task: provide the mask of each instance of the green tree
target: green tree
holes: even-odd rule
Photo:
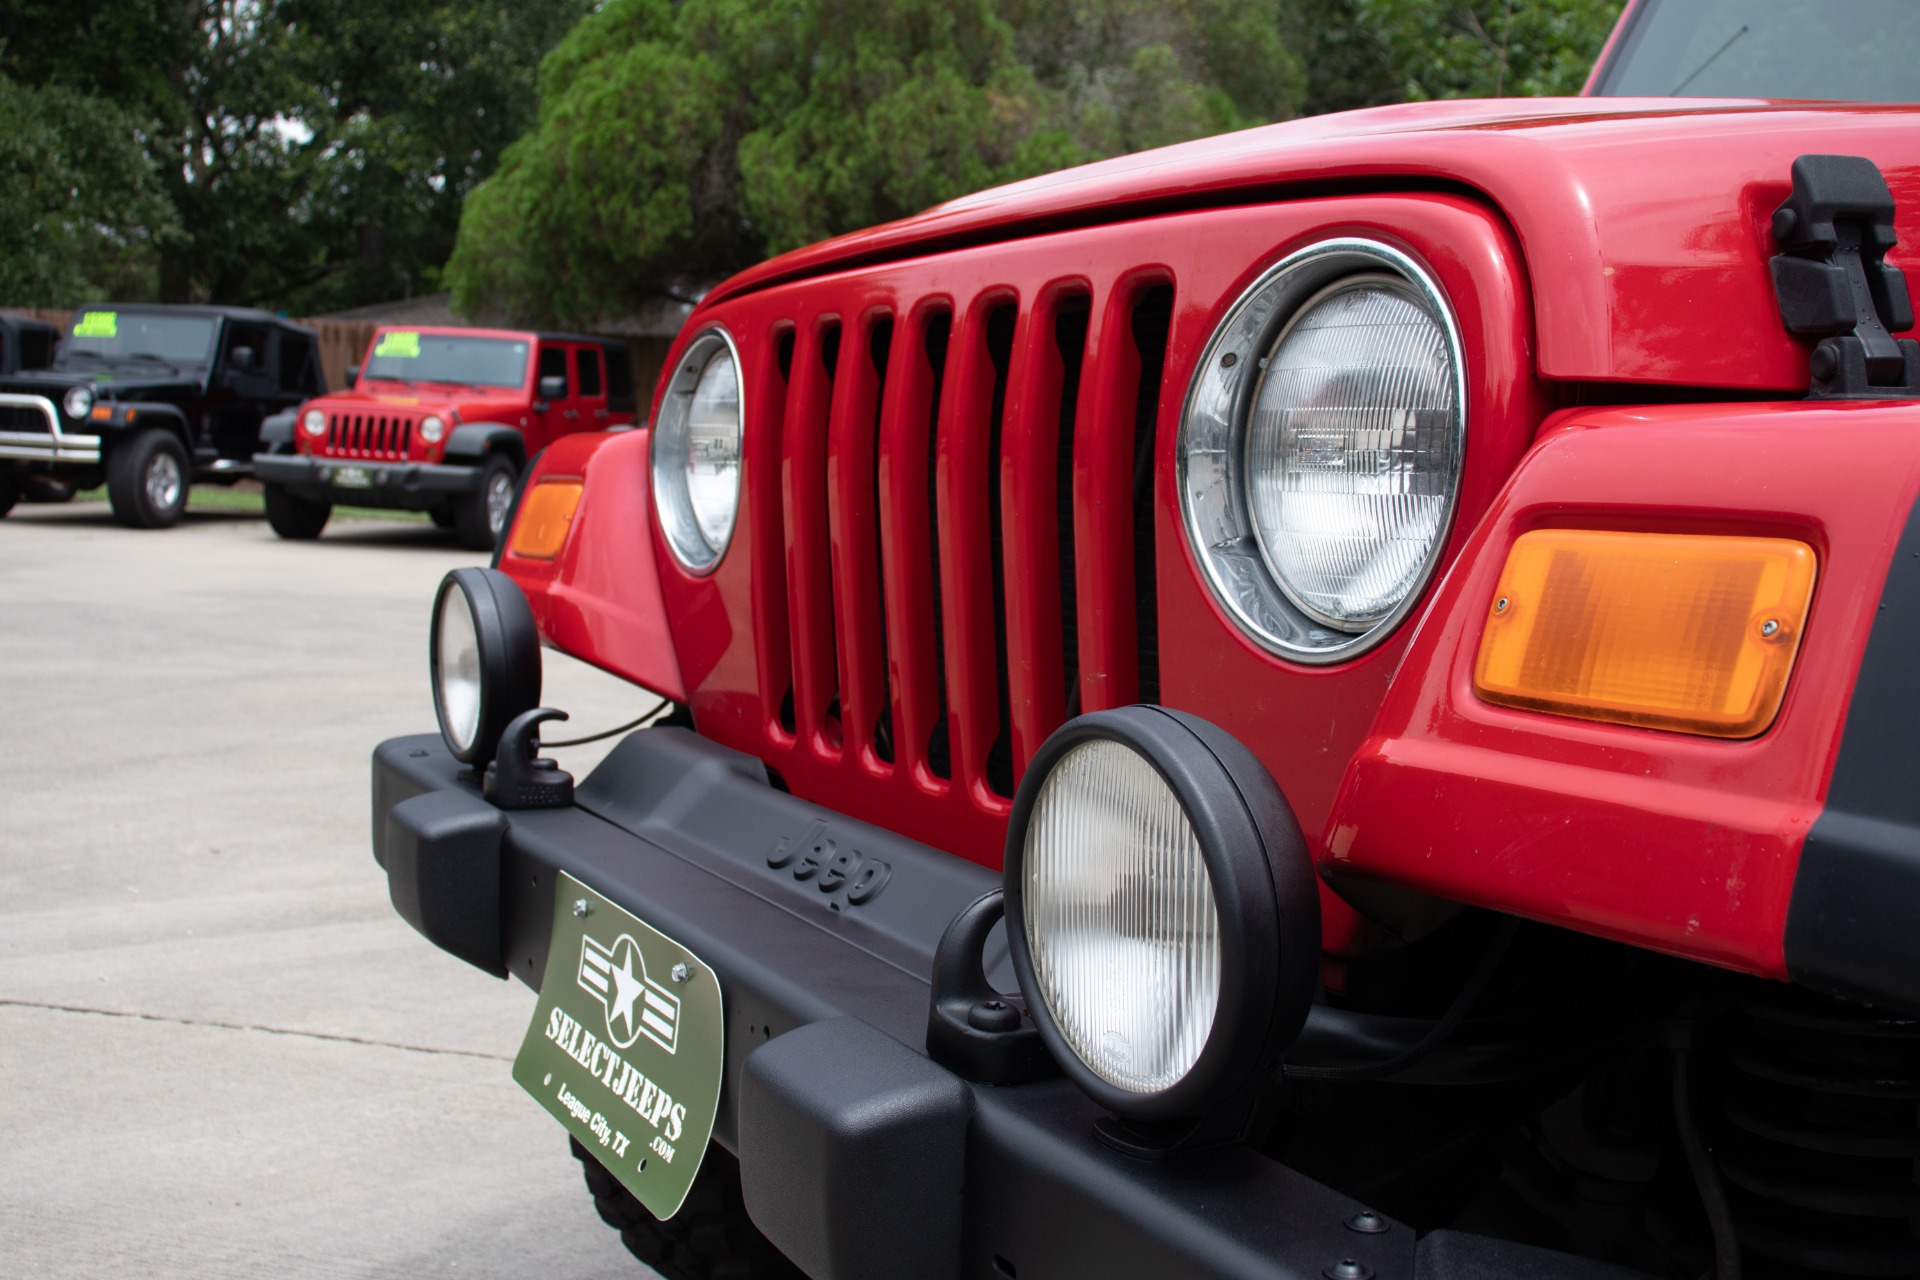
[[[128,253],[151,266],[152,291],[164,300],[257,303],[305,312],[380,300],[438,285],[438,268],[451,250],[463,199],[533,119],[538,60],[587,9],[588,0],[472,0],[423,6],[367,6],[352,0],[8,0],[0,14],[0,72],[37,92],[77,93],[118,110],[169,210]],[[0,239],[0,254],[22,247]]]
[[[173,214],[159,193],[157,181],[135,136],[135,122],[112,103],[66,86],[31,91],[0,75],[0,297],[15,306],[54,306],[110,291],[128,281],[125,264],[151,251],[153,238],[174,232]]]
[[[1115,154],[1290,116],[1298,111],[1306,78],[1284,39],[1285,0],[949,0],[613,0],[570,32],[542,67],[538,126],[509,149],[498,172],[468,199],[448,275],[462,309],[578,323],[628,311],[646,298],[817,239],[901,216],[981,187]]]
[[[1390,100],[1476,97],[1577,95],[1623,5],[1617,0],[1351,0],[1358,25],[1375,36],[1398,83],[1390,86]]]

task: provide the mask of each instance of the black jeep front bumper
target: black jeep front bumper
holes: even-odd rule
[[[473,495],[482,487],[484,467],[476,465],[387,462],[262,453],[253,457],[254,476],[262,482],[280,485],[293,494],[312,501],[381,508],[428,509],[448,500]],[[343,487],[336,480],[343,468],[365,473],[370,483]]]
[[[748,1209],[764,1232],[816,1280],[899,1277],[981,1280],[1191,1276],[1320,1279],[1350,1260],[1369,1278],[1611,1280],[1630,1272],[1463,1233],[1359,1232],[1346,1225],[1364,1206],[1246,1148],[1232,1146],[1153,1162],[1120,1155],[1094,1139],[1098,1108],[1063,1079],[1000,1087],[972,1084],[926,1057],[932,956],[949,920],[999,880],[992,872],[775,790],[758,761],[676,728],[635,732],[580,786],[572,808],[505,813],[485,802],[435,735],[389,740],[374,753],[373,842],[398,912],[434,943],[500,977],[513,972],[537,989],[544,976],[557,874],[563,870],[687,946],[715,969],[726,997],[726,1062],[715,1139],[739,1156]]]

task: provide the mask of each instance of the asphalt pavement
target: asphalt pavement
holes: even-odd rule
[[[280,543],[257,515],[195,514],[173,531],[124,531],[99,503],[19,507],[0,523],[0,1274],[14,1276],[647,1277],[595,1214],[562,1131],[509,1077],[535,998],[438,952],[394,915],[368,840],[370,750],[383,737],[433,729],[425,661],[430,594],[447,568],[485,561],[424,523],[337,522],[317,544]],[[569,736],[621,724],[648,709],[647,694],[550,652],[544,702],[570,710]],[[579,774],[606,749],[597,745],[558,753]]]

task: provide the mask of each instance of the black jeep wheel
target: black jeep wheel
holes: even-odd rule
[[[0,517],[4,517],[19,500],[21,496],[21,486],[18,479],[11,475],[0,475]]]
[[[318,538],[330,518],[332,504],[302,497],[287,490],[282,484],[264,484],[263,489],[265,512],[269,525],[280,538],[291,540],[312,540]]]
[[[602,1220],[619,1231],[629,1251],[668,1280],[804,1280],[804,1275],[755,1228],[744,1208],[736,1158],[716,1145],[710,1146],[681,1210],[668,1222],[657,1221],[577,1140],[570,1140],[571,1150],[583,1166],[585,1179]]]
[[[143,430],[111,450],[107,463],[108,494],[114,518],[128,528],[165,528],[180,522],[187,505],[190,477],[186,450],[175,436],[163,429]]]
[[[482,470],[480,486],[476,492],[460,499],[454,509],[454,527],[461,545],[472,550],[492,550],[502,535],[514,494],[517,469],[511,459],[498,453],[489,457]]]

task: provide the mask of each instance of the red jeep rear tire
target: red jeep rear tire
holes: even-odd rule
[[[454,507],[454,528],[461,545],[470,550],[492,550],[504,533],[506,518],[510,511],[517,477],[517,469],[512,460],[500,454],[491,454],[483,466],[480,486],[476,492],[460,499]]]
[[[284,486],[270,483],[263,486],[265,514],[272,530],[281,538],[291,540],[313,540],[318,538],[330,518],[332,504],[306,499],[288,491]]]

